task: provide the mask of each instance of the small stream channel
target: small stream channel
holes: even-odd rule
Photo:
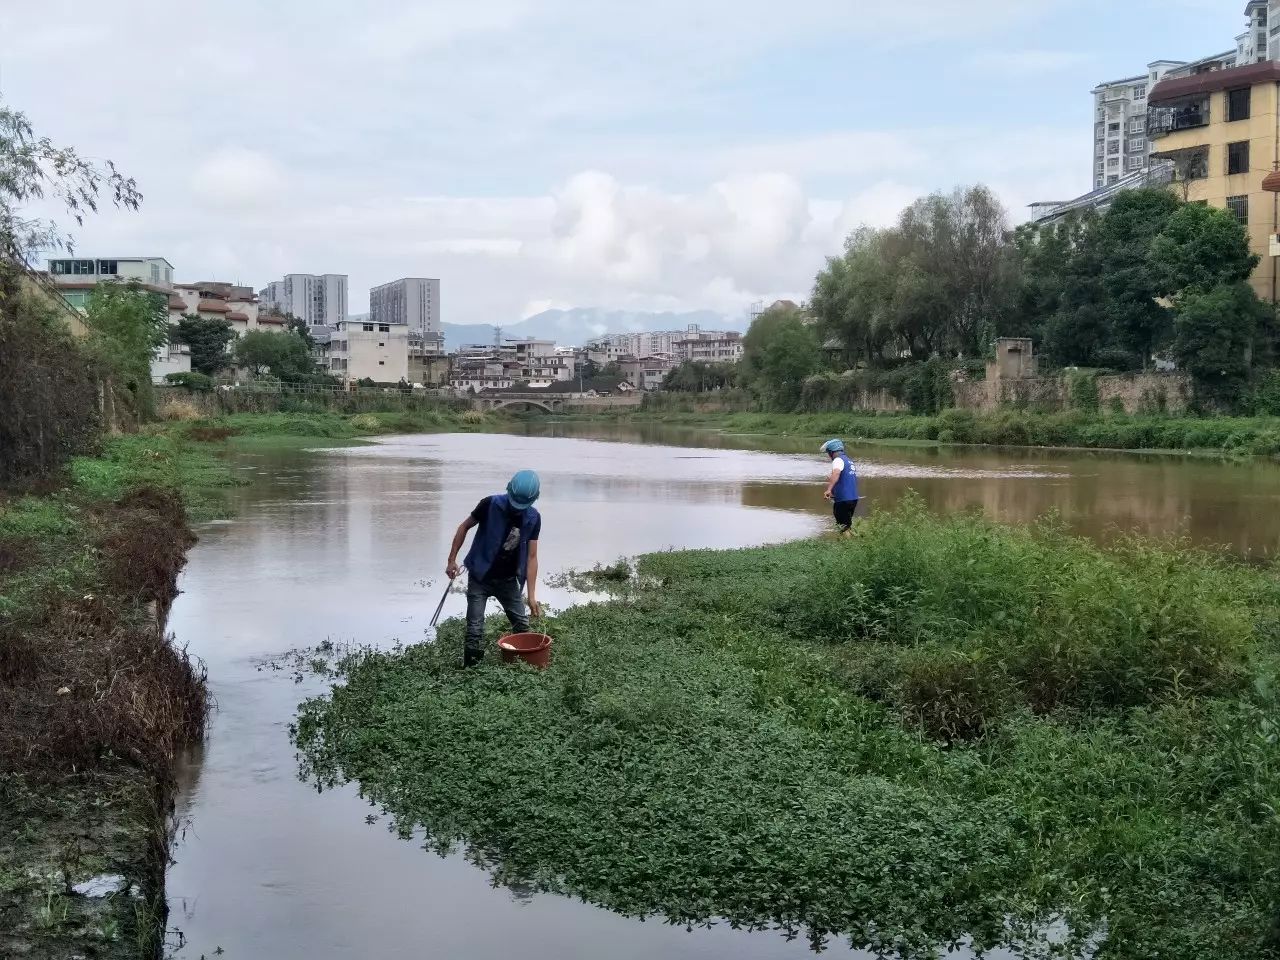
[[[798,958],[810,953],[807,942],[722,927],[688,931],[653,921],[641,923],[571,899],[496,888],[460,855],[441,859],[397,837],[352,786],[321,793],[300,779],[288,729],[299,700],[325,691],[322,680],[279,667],[283,653],[329,640],[382,645],[419,642],[438,596],[451,531],[482,496],[498,490],[513,470],[532,466],[543,477],[543,570],[548,574],[669,547],[735,547],[813,535],[827,523],[814,444],[671,429],[538,424],[514,434],[452,434],[390,438],[368,446],[239,454],[252,483],[231,493],[233,519],[202,528],[169,622],[179,642],[206,661],[216,704],[206,742],[182,766],[178,812],[184,824],[167,880],[175,957],[267,960],[436,956],[463,958]],[[1036,451],[922,450],[873,446],[858,452],[866,495],[874,510],[914,488],[940,511],[977,507],[1011,522],[1025,522],[1055,508],[1075,530],[1104,539],[1126,530],[1181,536],[1255,558],[1270,556],[1280,542],[1280,470],[1271,464],[1223,465],[1208,461]],[[574,600],[566,591],[544,587],[541,598],[559,608]],[[445,615],[461,614],[464,598],[450,596]],[[829,956],[858,956],[836,943]]]

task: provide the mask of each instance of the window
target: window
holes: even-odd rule
[[[1111,158],[1107,161],[1107,168],[1110,170],[1114,170],[1119,168],[1119,157]]]
[[[1144,120],[1141,118],[1135,118],[1130,120],[1129,129],[1130,133],[1136,133],[1143,132],[1144,128]]]
[[[59,260],[50,262],[51,273],[58,275],[91,276],[95,274],[95,260]]]
[[[378,344],[379,347],[385,347],[385,342],[380,341]]]
[[[1131,152],[1141,152],[1145,151],[1146,145],[1145,137],[1135,137],[1130,139],[1128,146],[1128,150]]]
[[[370,323],[366,323],[362,325],[363,332],[374,332],[375,326]]]
[[[390,328],[389,324],[379,324],[378,329],[379,332],[388,333],[390,332]]]
[[[1108,133],[1118,133],[1120,129],[1120,122],[1113,122],[1108,124]]]
[[[1117,183],[1119,179],[1119,175],[1112,175],[1108,177],[1108,184],[1113,184]]]
[[[1144,84],[1134,85],[1132,92],[1134,100],[1142,100],[1146,98],[1147,94],[1147,86]]]
[[[378,363],[381,366],[385,366],[385,361],[380,360]]]
[[[1227,149],[1227,171],[1228,175],[1240,174],[1249,172],[1250,166],[1250,141],[1241,141],[1228,144]]]
[[[1227,122],[1232,122],[1249,119],[1251,114],[1251,88],[1241,88],[1227,91]]]
[[[118,262],[114,260],[99,260],[98,265],[97,272],[102,275],[112,276],[119,273]]]
[[[1226,201],[1226,208],[1243,227],[1248,225],[1248,195],[1242,195],[1240,196],[1228,197]]]
[[[1108,155],[1117,155],[1120,151],[1120,140],[1113,140],[1108,142],[1107,151]]]

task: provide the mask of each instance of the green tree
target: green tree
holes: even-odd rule
[[[22,211],[28,204],[45,199],[57,200],[81,226],[86,212],[97,212],[100,195],[106,194],[117,207],[136,210],[143,199],[134,180],[123,176],[110,160],[97,164],[83,159],[71,148],[55,146],[48,138],[37,137],[25,115],[0,105],[0,255],[9,260],[24,261],[40,250],[71,248],[71,238],[50,220],[25,216]]]
[[[164,296],[147,290],[135,281],[124,283],[111,281],[98,284],[90,295],[86,308],[85,322],[91,332],[89,346],[123,387],[130,391],[137,399],[139,412],[146,416],[152,415],[151,364],[157,350],[168,343],[169,333],[167,302]]]
[[[685,361],[668,372],[663,382],[663,389],[667,391],[695,393],[723,389],[734,385],[737,377],[737,369],[735,364],[727,363],[710,363],[699,361]]]
[[[820,343],[813,327],[805,322],[800,312],[792,309],[781,308],[767,310],[753,322],[744,339],[743,370],[752,387],[772,403],[792,407],[799,400],[804,380],[818,369],[821,361]]]
[[[1162,232],[1153,242],[1151,250],[1152,261],[1166,295],[1177,295],[1187,291],[1206,293],[1219,285],[1240,283],[1248,279],[1259,262],[1259,257],[1250,252],[1248,234],[1229,211],[1200,204],[1187,204],[1176,211],[1169,219]]]
[[[1155,351],[1167,345],[1172,332],[1172,312],[1158,300],[1168,292],[1162,270],[1152,258],[1153,246],[1181,205],[1181,201],[1168,189],[1154,188],[1126,192],[1117,197],[1100,221],[1097,232],[1099,272],[1106,295],[1106,314],[1115,343],[1137,355],[1144,368]]]
[[[1198,389],[1206,396],[1218,402],[1235,402],[1241,395],[1249,376],[1252,352],[1259,330],[1270,322],[1271,308],[1261,302],[1247,282],[1219,285],[1205,292],[1192,290],[1181,297],[1177,306],[1175,327],[1174,354],[1180,367],[1193,377]]]
[[[308,382],[316,380],[318,373],[310,351],[302,337],[292,332],[273,332],[258,330],[250,330],[237,340],[234,347],[234,355],[237,365],[246,368],[256,377],[269,374],[286,383]]]
[[[190,349],[192,370],[210,377],[215,376],[231,362],[226,348],[236,336],[231,323],[221,318],[207,318],[189,314],[184,316],[170,329],[170,338],[173,342],[187,345]]]

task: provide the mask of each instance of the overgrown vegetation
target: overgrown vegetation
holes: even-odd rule
[[[952,409],[935,416],[819,413],[811,414],[682,411],[661,403],[653,414],[642,411],[619,415],[631,420],[653,415],[668,424],[710,427],[727,431],[825,438],[837,435],[852,443],[862,440],[902,440],[993,445],[1062,447],[1138,451],[1214,450],[1237,456],[1275,456],[1280,454],[1280,418],[1271,416],[1195,418],[1191,417],[1096,415],[1082,409],[1052,415],[1010,409],[987,415]]]
[[[346,685],[302,707],[296,730],[308,773],[324,784],[351,779],[395,817],[403,836],[423,827],[434,850],[461,843],[499,879],[572,892],[623,912],[675,921],[774,925],[895,955],[923,956],[969,935],[978,950],[1007,944],[1030,956],[1265,958],[1280,956],[1279,700],[1280,586],[1273,572],[1240,568],[1178,546],[1129,541],[1102,551],[1053,525],[1015,531],[974,518],[936,519],[913,503],[863,524],[856,538],[739,551],[660,554],[643,558],[627,599],[572,609],[547,625],[556,640],[554,663],[547,673],[495,665],[468,673],[456,668],[459,624],[448,624],[438,645],[356,655],[345,662]]]
[[[917,199],[889,229],[857,229],[817,275],[807,309],[777,304],[754,321],[746,337],[743,364],[733,374],[715,378],[710,370],[679,369],[667,378],[666,389],[700,392],[734,386],[749,389],[759,404],[777,411],[828,409],[838,400],[865,409],[869,394],[885,390],[915,413],[937,413],[951,404],[950,374],[963,372],[975,380],[974,363],[986,359],[996,336],[1031,337],[1048,370],[1074,367],[1121,372],[1150,369],[1156,356],[1174,361],[1194,378],[1201,407],[1247,411],[1250,383],[1266,377],[1276,362],[1277,323],[1247,282],[1259,259],[1250,252],[1247,233],[1227,211],[1183,202],[1170,190],[1153,189],[1125,192],[1102,214],[1074,215],[1044,227],[1026,225],[1011,233],[1005,212],[987,188],[975,187]]]

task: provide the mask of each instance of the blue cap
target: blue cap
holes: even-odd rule
[[[514,475],[507,485],[507,493],[511,506],[517,510],[526,510],[536,502],[540,495],[540,481],[538,476],[533,470],[521,470]]]
[[[829,453],[840,453],[845,451],[845,445],[842,440],[836,439],[832,439],[825,443],[821,448],[822,452]]]

